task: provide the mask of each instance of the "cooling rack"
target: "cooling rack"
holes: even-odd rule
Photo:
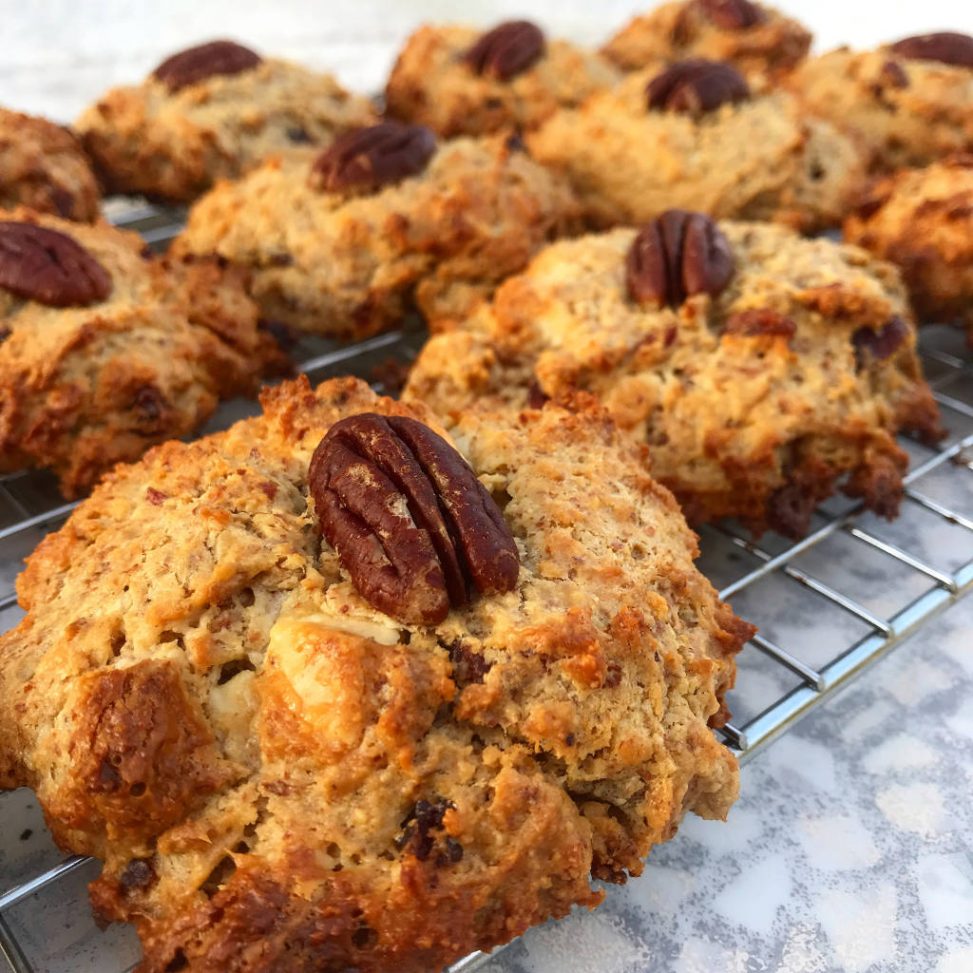
[[[850,500],[831,499],[816,512],[811,533],[797,544],[769,534],[757,542],[732,521],[702,530],[700,567],[740,613],[761,627],[740,655],[738,686],[729,700],[736,717],[719,732],[743,764],[795,722],[973,587],[973,358],[958,332],[936,327],[923,329],[919,349],[949,434],[937,448],[903,439],[911,460],[902,515],[893,525],[881,522]],[[62,859],[47,835],[39,812],[28,791],[0,795],[0,954],[14,973],[132,970],[139,950],[130,929],[115,928],[99,934],[92,923],[84,886],[97,872],[97,863],[78,856]],[[12,585],[21,562],[47,530],[57,529],[74,507],[59,498],[52,477],[28,473],[0,477],[0,631],[11,627],[21,617]],[[382,391],[395,367],[413,359],[424,340],[419,326],[410,326],[349,346],[305,338],[291,352],[314,383],[343,372],[357,374]],[[152,247],[163,248],[179,227],[182,213],[127,201],[110,201],[105,210],[116,224],[139,231]],[[252,402],[225,403],[203,431],[212,431],[256,410]],[[452,973],[470,973],[489,958],[477,952],[452,966]]]

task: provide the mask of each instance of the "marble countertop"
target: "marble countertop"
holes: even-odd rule
[[[938,973],[971,973],[973,966],[973,601],[962,600],[760,754],[742,772],[742,794],[726,825],[687,818],[675,840],[653,852],[642,877],[610,890],[602,907],[532,931],[482,968],[484,973]],[[79,4],[56,0],[35,4],[0,0],[6,43],[0,71],[0,103],[67,121],[110,84],[137,80],[170,51],[213,36],[228,36],[338,72],[345,83],[365,91],[377,91],[402,36],[423,19],[463,19],[485,24],[514,15],[534,17],[555,33],[598,41],[644,4],[619,0],[497,1],[336,0],[315,6],[292,0],[272,4],[131,0]],[[4,916],[36,969],[60,973],[112,973],[136,962],[138,951],[132,932],[121,927],[98,933],[84,904],[84,883],[94,876],[90,866]],[[844,40],[861,45],[924,30],[949,27],[973,32],[973,9],[949,0],[926,0],[921,4],[793,0],[786,6],[816,29],[822,49]],[[779,640],[784,635],[813,661],[856,635],[846,620],[834,618],[783,584],[770,584],[735,605]],[[0,797],[0,888],[58,860],[31,795],[23,791]],[[868,528],[948,569],[973,558],[973,533],[911,513],[896,525]],[[834,573],[844,588],[868,586],[872,611],[885,612],[916,595],[878,562],[848,560],[837,542],[808,556],[818,574]],[[734,710],[751,714],[782,688],[758,657],[744,653]],[[951,502],[973,518],[973,482],[942,474]],[[973,406],[973,381],[949,391]]]

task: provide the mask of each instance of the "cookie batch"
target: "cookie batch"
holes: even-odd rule
[[[891,40],[872,51],[811,52],[811,32],[781,10],[746,0],[678,0],[645,12],[607,38],[570,43],[532,22],[421,25],[402,45],[380,100],[347,90],[333,77],[223,38],[172,53],[137,83],[107,91],[69,127],[0,108],[0,477],[47,469],[78,507],[30,556],[16,586],[24,619],[0,638],[0,788],[33,787],[58,845],[104,862],[90,895],[99,920],[133,923],[143,944],[142,973],[346,970],[429,973],[603,897],[594,880],[625,882],[689,812],[723,820],[739,791],[738,762],[713,732],[728,721],[736,654],[754,633],[697,569],[694,526],[732,516],[756,534],[806,535],[816,506],[840,491],[887,519],[897,516],[908,462],[901,434],[935,443],[944,433],[917,351],[917,328],[928,321],[973,327],[973,38],[952,31]],[[419,315],[430,333],[396,401],[354,378],[296,379],[281,334],[359,341]],[[186,207],[185,227],[163,255],[101,217],[101,199],[118,193]],[[220,433],[197,435],[222,400],[259,397],[260,412]]]
[[[916,357],[914,325],[903,285],[894,269],[858,248],[821,239],[806,240],[772,224],[714,221],[701,215],[672,209],[640,230],[624,228],[553,244],[536,257],[523,274],[507,279],[470,328],[434,337],[419,356],[405,394],[425,401],[442,415],[458,415],[473,401],[518,411],[548,400],[567,405],[596,399],[622,430],[648,446],[652,474],[673,491],[691,523],[735,516],[758,534],[769,528],[792,538],[806,534],[814,507],[841,486],[884,517],[897,514],[907,460],[894,435],[906,429],[934,442],[939,436],[937,411]]]

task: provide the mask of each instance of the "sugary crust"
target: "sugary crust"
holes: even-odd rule
[[[213,77],[173,92],[151,76],[139,85],[112,89],[81,115],[76,126],[108,192],[137,194],[177,202],[190,202],[221,178],[236,178],[270,154],[312,144],[323,147],[348,128],[373,123],[376,114],[367,99],[349,93],[330,75],[313,72],[290,62],[268,58],[254,68],[234,75]]]
[[[965,325],[973,343],[973,155],[954,157],[921,170],[905,170],[877,181],[862,198],[862,205],[845,222],[845,237],[899,266],[918,315],[926,321],[958,321]]]
[[[908,59],[885,48],[862,53],[843,48],[807,60],[787,82],[812,112],[854,132],[869,153],[873,168],[880,171],[930,164],[952,152],[973,152],[973,70],[931,61]]]
[[[386,88],[387,112],[396,117],[425,124],[443,136],[480,135],[504,130],[535,128],[560,107],[575,107],[595,92],[611,87],[621,77],[615,68],[598,55],[564,41],[547,39],[545,53],[532,67],[507,81],[477,75],[461,58],[482,33],[479,29],[457,25],[423,26],[408,39],[395,64]]]
[[[665,3],[646,14],[634,18],[603,47],[602,54],[627,71],[659,66],[689,57],[700,57],[732,63],[747,75],[777,76],[788,72],[804,59],[810,46],[812,35],[801,23],[768,6],[758,5],[764,18],[759,24],[740,30],[726,30],[712,23],[692,0],[684,2]]]
[[[6,219],[26,220],[67,234],[87,249],[112,277],[112,291],[104,301],[83,308],[54,308],[0,291],[0,472],[30,467],[48,467],[56,473],[63,493],[70,498],[82,494],[115,462],[135,460],[155,443],[191,432],[211,414],[220,398],[255,393],[260,375],[283,361],[272,340],[257,330],[257,307],[246,294],[244,274],[237,270],[225,270],[212,260],[167,261],[145,256],[142,238],[102,223],[87,225],[71,223],[22,208],[3,214]]]
[[[910,427],[931,438],[938,434],[938,414],[916,358],[913,330],[891,358],[858,366],[851,336],[860,327],[879,329],[893,316],[910,317],[904,290],[893,268],[870,258],[863,250],[822,240],[804,240],[779,227],[723,222],[737,268],[728,288],[715,299],[703,294],[689,299],[678,312],[640,307],[627,296],[624,262],[635,231],[627,229],[555,244],[543,251],[523,274],[506,282],[469,330],[432,338],[418,359],[405,392],[451,417],[474,401],[515,409],[547,396],[575,407],[597,398],[628,435],[649,446],[652,473],[675,492],[691,523],[736,515],[757,532],[772,528],[797,537],[806,531],[813,506],[839,486],[887,517],[897,512],[907,458],[893,438],[897,430]],[[772,311],[742,319],[755,334],[729,323],[733,314]]]
[[[79,221],[90,222],[98,218],[99,208],[98,187],[88,161],[78,141],[68,130],[44,119],[0,108],[0,211],[24,205],[36,211]]]
[[[564,184],[501,136],[442,142],[424,172],[370,195],[349,197],[309,187],[310,157],[271,160],[239,183],[223,183],[193,207],[185,232],[174,242],[176,253],[215,254],[247,268],[253,276],[253,293],[265,317],[302,330],[342,337],[365,337],[395,323],[413,300],[434,327],[458,321],[504,277],[521,269],[542,244],[573,227],[578,212],[574,197]]]
[[[726,717],[723,696],[734,679],[734,654],[753,630],[734,616],[692,564],[697,545],[670,493],[650,479],[636,450],[597,409],[574,414],[553,408],[513,415],[472,410],[452,428],[455,440],[505,512],[523,562],[516,590],[454,609],[438,628],[404,627],[364,603],[319,538],[307,497],[307,467],[312,450],[336,419],[361,411],[412,415],[438,426],[426,409],[377,398],[363,383],[346,378],[311,389],[303,378],[264,393],[264,414],[189,445],[171,441],[110,474],[58,533],[46,536],[17,583],[25,620],[0,639],[0,787],[34,786],[55,837],[64,847],[106,860],[91,894],[103,918],[134,921],[146,951],[140,970],[251,971],[345,969],[426,973],[476,948],[488,948],[575,904],[596,904],[591,875],[616,881],[639,871],[649,847],[672,836],[685,810],[721,819],[737,794],[737,763],[710,731]],[[593,468],[603,487],[591,492]]]
[[[569,177],[591,222],[601,227],[647,221],[670,207],[691,208],[717,217],[776,221],[807,231],[839,224],[865,176],[865,160],[854,141],[825,122],[809,118],[794,97],[782,91],[760,94],[736,105],[726,105],[697,119],[685,113],[647,110],[645,90],[655,71],[633,73],[614,91],[592,97],[579,111],[560,111],[527,139],[533,157]]]

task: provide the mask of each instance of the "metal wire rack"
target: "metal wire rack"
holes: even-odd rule
[[[738,611],[762,627],[740,656],[740,691],[730,701],[738,717],[720,732],[744,763],[800,718],[973,587],[973,360],[955,332],[925,328],[920,341],[923,360],[950,436],[936,449],[905,440],[913,462],[907,479],[905,510],[896,525],[885,525],[862,511],[860,504],[835,499],[817,512],[814,529],[798,544],[770,536],[757,544],[731,522],[703,529],[701,567]],[[62,860],[44,832],[38,810],[22,790],[0,797],[0,956],[15,973],[65,969],[63,958],[52,960],[51,944],[31,931],[38,915],[69,916],[76,927],[71,970],[128,970],[137,962],[137,944],[125,931],[106,942],[91,924],[82,879],[90,879],[97,864],[76,855]],[[45,532],[59,527],[75,505],[62,502],[49,476],[24,472],[0,478],[0,629],[9,628],[20,617],[12,584],[20,562]],[[341,372],[361,375],[381,390],[380,365],[411,360],[424,340],[420,330],[406,328],[346,347],[320,340],[302,340],[293,353],[313,382]],[[179,228],[179,212],[115,201],[106,209],[115,223],[140,232],[152,246],[163,247]],[[220,428],[255,409],[252,403],[234,402],[223,406],[205,431]],[[20,831],[21,843],[37,833],[42,847],[21,852],[11,821],[34,824]],[[452,966],[452,973],[470,973],[489,958],[476,953]]]

